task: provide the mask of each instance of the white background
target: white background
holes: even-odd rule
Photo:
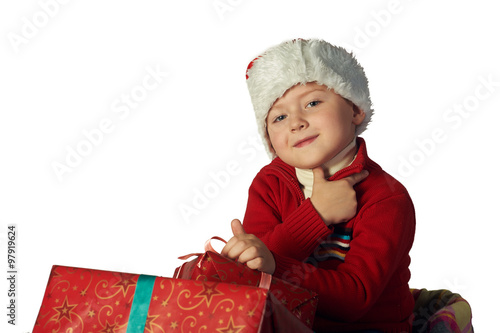
[[[251,103],[246,89],[245,72],[248,62],[267,48],[289,38],[320,38],[353,50],[369,78],[375,116],[365,135],[370,156],[408,188],[416,206],[418,227],[412,254],[412,288],[447,289],[460,293],[471,303],[476,332],[490,332],[497,327],[498,249],[498,136],[493,133],[499,124],[500,84],[498,33],[498,13],[491,1],[328,1],[200,0],[184,1],[68,1],[4,1],[0,6],[0,113],[0,265],[7,272],[7,224],[17,224],[18,307],[16,328],[7,324],[7,280],[0,278],[0,332],[28,332],[33,328],[52,264],[167,276],[181,263],[177,256],[202,251],[204,241],[215,234],[229,240],[231,218],[243,218],[248,187],[256,172],[269,161],[259,144]],[[53,164],[66,165],[70,149],[88,153],[57,177]],[[150,91],[141,87],[151,70],[161,71],[160,82]],[[108,134],[95,135],[102,121],[108,121]],[[133,94],[141,101],[131,101],[134,107],[126,107],[122,99]],[[83,132],[95,133],[92,146]]]

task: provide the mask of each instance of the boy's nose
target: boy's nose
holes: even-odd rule
[[[293,115],[292,120],[290,123],[290,128],[291,132],[295,132],[296,131],[301,130],[307,127],[307,122],[303,117],[299,116],[294,116]]]

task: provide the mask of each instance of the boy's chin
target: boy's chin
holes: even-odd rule
[[[310,156],[314,154],[310,154],[307,158],[295,159],[285,157],[277,156],[279,157],[287,164],[293,167],[300,169],[313,169],[317,167],[321,167],[331,159],[329,156]]]
[[[314,163],[315,164],[306,163],[304,164],[289,164],[293,167],[300,169],[313,169],[317,167],[320,167],[324,164],[322,163],[318,164]]]

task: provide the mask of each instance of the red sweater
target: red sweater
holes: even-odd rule
[[[318,332],[329,332],[362,329],[377,329],[387,332],[410,332],[414,301],[408,286],[410,275],[409,267],[410,261],[409,252],[413,243],[415,228],[415,214],[411,199],[405,188],[368,157],[364,140],[358,137],[358,153],[352,164],[333,175],[330,180],[340,179],[366,169],[370,174],[365,180],[355,186],[358,203],[357,215],[348,222],[327,227],[312,205],[310,199],[305,199],[295,173],[295,169],[276,158],[258,173],[250,188],[247,208],[243,223],[245,231],[260,238],[273,253],[276,263],[275,276],[317,292],[320,298],[314,328]]]

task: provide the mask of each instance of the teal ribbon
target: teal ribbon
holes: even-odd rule
[[[144,332],[149,307],[154,285],[156,277],[147,275],[140,275],[137,282],[133,300],[129,317],[129,320],[126,333],[131,333]]]

